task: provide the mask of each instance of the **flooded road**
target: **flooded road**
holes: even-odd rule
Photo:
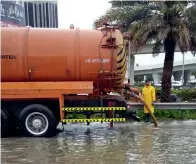
[[[196,121],[173,121],[171,122],[159,122],[159,127],[154,129],[153,124],[135,123],[115,124],[113,129],[108,128],[108,124],[95,123],[90,125],[91,132],[89,135],[85,134],[86,126],[82,124],[65,125],[66,132],[60,133],[55,137],[47,139],[45,138],[7,138],[1,140],[1,152],[2,164],[26,164],[30,163],[35,164],[107,164],[196,164]]]

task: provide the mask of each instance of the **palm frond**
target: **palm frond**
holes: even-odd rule
[[[99,20],[107,20],[111,23],[123,24],[124,26],[123,31],[129,32],[132,37],[132,43],[134,51],[138,52],[137,51],[145,46],[149,40],[155,39],[155,45],[153,49],[153,55],[157,55],[160,51],[162,45],[162,41],[164,41],[168,36],[172,38],[176,41],[179,46],[183,54],[186,50],[191,50],[195,52],[196,42],[195,35],[196,37],[196,2],[190,1],[153,1],[149,0],[139,1],[125,1],[119,0],[121,1],[111,0],[112,6],[111,11],[108,11],[106,15]]]
[[[137,5],[144,5],[149,3],[149,1],[148,0],[136,1],[124,1],[120,0],[116,1],[117,0],[110,0],[112,1],[108,2],[112,4],[112,7],[135,7]]]
[[[185,16],[187,20],[187,22],[189,22],[189,24],[188,24],[190,29],[190,33],[191,31],[192,35],[195,35],[196,33],[196,1],[195,4],[192,5],[192,6],[188,8],[185,14]]]
[[[189,29],[182,19],[177,25],[176,28],[172,28],[172,32],[175,34],[177,42],[182,53],[183,53],[189,50],[190,48],[190,40],[191,42],[190,36]]]
[[[163,21],[159,15],[153,15],[153,17],[147,18],[137,22],[133,23],[129,30],[132,36],[132,44],[136,52],[144,46],[149,39],[155,39],[157,34],[157,30],[159,29],[163,29],[164,22]],[[139,45],[141,46],[138,46]]]
[[[170,26],[166,25],[164,26],[156,31],[157,33],[155,37],[155,41],[156,41],[154,46],[153,48],[152,55],[153,57],[158,56],[158,55],[161,51],[161,49],[163,46],[163,41],[167,38],[168,34],[171,30]]]
[[[191,37],[190,40],[191,40],[190,45],[190,50],[195,57],[196,53],[196,37]]]
[[[152,55],[153,57],[158,56],[159,52],[160,53],[162,46],[163,48],[162,41],[160,40],[156,42],[153,48]]]
[[[156,41],[161,41],[165,40],[168,34],[171,30],[171,27],[169,25],[165,24],[164,24],[161,26],[163,27],[157,30]]]

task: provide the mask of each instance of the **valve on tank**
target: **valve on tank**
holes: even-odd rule
[[[70,26],[70,29],[74,29],[74,25],[72,23]]]

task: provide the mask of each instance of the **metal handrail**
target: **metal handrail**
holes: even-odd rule
[[[165,109],[166,110],[171,110],[169,109],[174,110],[196,110],[196,103],[184,102],[176,102],[178,103],[174,102],[176,103],[154,103],[155,110],[156,109],[161,110]],[[132,106],[129,108],[134,109],[143,109],[143,105],[140,104],[142,103],[136,103],[128,102],[128,105]]]

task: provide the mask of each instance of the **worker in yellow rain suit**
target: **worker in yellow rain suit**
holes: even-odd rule
[[[144,100],[147,104],[151,110],[152,113],[154,113],[154,109],[155,95],[155,88],[152,86],[151,85],[150,80],[147,79],[145,83],[145,85],[143,89],[142,90],[142,96]],[[145,122],[151,122],[151,123],[153,122],[151,117],[149,113],[148,112],[148,111],[144,105],[145,120]]]

